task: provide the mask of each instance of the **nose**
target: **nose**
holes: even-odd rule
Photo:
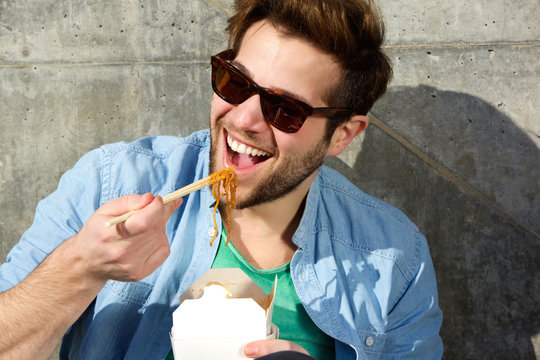
[[[248,132],[258,133],[268,129],[269,125],[264,118],[261,107],[259,94],[255,94],[242,103],[235,106],[230,112],[230,116],[235,126],[240,130],[244,130]]]

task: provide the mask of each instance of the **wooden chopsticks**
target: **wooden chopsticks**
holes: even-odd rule
[[[169,203],[186,195],[222,180],[223,180],[227,177],[224,175],[218,175],[225,170],[230,170],[230,168],[225,168],[227,169],[222,170],[190,184],[175,191],[163,196],[163,203],[165,204]],[[134,213],[139,210],[134,210],[126,213],[122,215],[116,217],[105,223],[106,227],[110,227],[118,224],[126,220]]]

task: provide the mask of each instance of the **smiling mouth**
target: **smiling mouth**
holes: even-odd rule
[[[232,164],[239,168],[244,168],[255,165],[268,159],[272,156],[265,151],[258,149],[254,148],[245,144],[232,139],[231,137],[227,135],[227,148],[229,155]]]

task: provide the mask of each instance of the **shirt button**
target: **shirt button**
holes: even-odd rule
[[[365,342],[368,347],[373,345],[374,343],[374,338],[371,336],[369,336],[366,340]]]
[[[216,229],[212,227],[210,229],[209,227],[207,233],[209,237],[213,237],[216,233]]]

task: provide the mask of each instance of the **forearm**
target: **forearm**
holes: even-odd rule
[[[0,359],[47,359],[61,339],[66,330],[75,322],[93,300],[105,282],[96,280],[87,275],[84,263],[78,255],[71,238],[53,252],[24,280],[20,284],[5,292],[0,294],[0,352]]]
[[[46,359],[54,349],[66,331],[81,315],[97,295],[108,279],[123,281],[137,281],[149,275],[165,261],[170,251],[166,231],[166,223],[171,215],[181,203],[181,199],[164,206],[161,197],[155,197],[150,194],[143,195],[130,195],[109,201],[97,210],[88,220],[79,232],[56,249],[25,279],[16,286],[0,295],[0,359]],[[139,210],[121,225],[108,228],[104,224],[114,217],[131,210]]]

